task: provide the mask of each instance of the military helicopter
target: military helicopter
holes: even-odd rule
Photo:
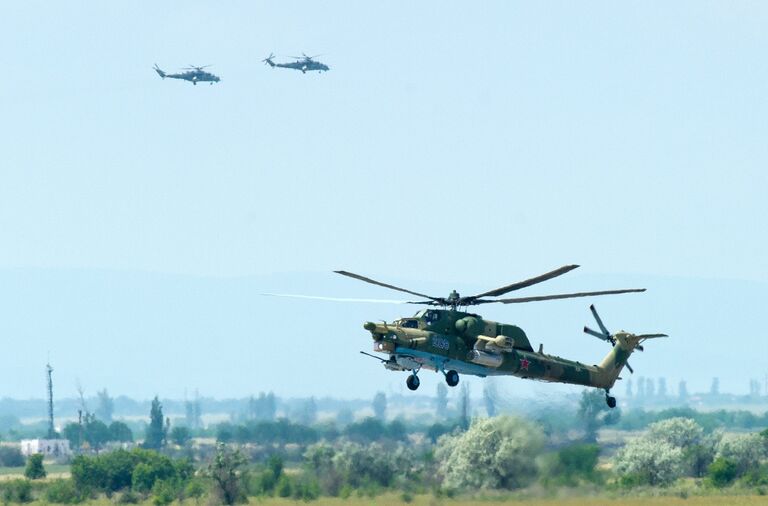
[[[282,296],[341,301],[368,302],[387,302],[438,307],[419,310],[413,317],[404,317],[391,322],[366,322],[363,326],[373,337],[373,351],[387,355],[386,359],[361,351],[360,353],[380,360],[389,371],[411,371],[405,383],[410,390],[418,390],[420,383],[418,374],[422,368],[443,373],[447,384],[454,388],[459,382],[459,374],[467,374],[481,377],[511,375],[527,379],[582,385],[605,390],[607,406],[616,407],[616,399],[609,394],[625,365],[633,373],[627,359],[636,350],[643,351],[643,341],[667,336],[663,334],[633,334],[622,330],[611,335],[592,304],[590,309],[600,331],[584,327],[584,332],[611,344],[612,349],[599,364],[589,365],[543,353],[543,346],[534,351],[525,332],[517,326],[484,320],[481,316],[463,310],[471,306],[493,303],[507,304],[641,292],[646,289],[625,289],[500,299],[496,297],[549,280],[575,269],[578,265],[567,265],[544,274],[475,295],[462,296],[454,290],[446,297],[435,297],[384,283],[347,271],[334,271],[339,274],[368,283],[416,296],[423,300],[405,301],[354,299],[286,295]]]
[[[263,60],[262,61],[273,68],[277,67],[301,70],[303,74],[309,71],[317,71],[321,72],[330,70],[328,66],[315,60],[316,57],[322,55],[308,56],[302,52],[302,57],[290,56],[293,58],[297,60],[297,61],[285,63],[276,63],[272,60],[276,57],[272,54]]]
[[[210,65],[202,66],[192,66],[182,69],[187,71],[185,72],[173,74],[168,74],[162,70],[155,64],[153,68],[162,79],[169,78],[191,81],[194,86],[199,82],[210,82],[211,85],[220,81],[219,77],[209,72],[202,70],[204,69],[211,66]]]

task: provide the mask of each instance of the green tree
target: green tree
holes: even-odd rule
[[[150,422],[146,430],[145,439],[143,444],[143,448],[159,450],[165,445],[167,434],[163,416],[162,405],[156,395],[151,404],[150,418]]]
[[[47,474],[44,468],[43,461],[43,454],[34,454],[29,456],[27,462],[25,470],[24,475],[27,479],[33,480],[45,478]]]
[[[186,427],[182,426],[176,426],[171,430],[170,437],[171,441],[175,444],[181,446],[185,446],[192,439],[190,430]]]
[[[438,382],[437,388],[435,402],[436,415],[438,419],[444,419],[447,415],[448,398],[447,386],[442,382]]]
[[[25,460],[19,448],[12,446],[0,446],[0,466],[7,467],[20,467],[25,465]]]
[[[311,425],[315,423],[317,419],[317,407],[316,402],[314,397],[311,397],[302,403],[299,409],[298,416],[298,422],[303,425]]]
[[[461,428],[465,430],[470,427],[471,414],[470,395],[468,383],[463,383],[460,389],[459,396],[459,419]]]
[[[500,416],[475,421],[467,431],[453,435],[447,435],[440,438],[435,453],[435,459],[439,463],[439,471],[443,478],[443,484],[446,488],[458,490],[497,489],[513,489],[526,486],[533,481],[537,473],[535,461],[544,444],[544,435],[538,427],[523,419],[507,416]]]
[[[387,403],[387,399],[386,394],[382,392],[379,392],[374,396],[372,404],[374,415],[377,419],[382,420],[386,420]]]
[[[221,503],[228,505],[247,501],[243,476],[247,462],[244,456],[237,450],[229,450],[226,445],[219,443],[213,459],[208,466],[207,473],[213,482],[212,493]]]
[[[106,424],[111,424],[114,411],[114,400],[110,397],[106,387],[101,391],[97,392],[97,407],[95,412],[96,416]]]
[[[198,429],[202,427],[202,412],[201,403],[199,397],[196,392],[196,398],[192,401],[185,401],[185,411],[186,425],[194,429]]]
[[[123,422],[119,421],[113,421],[109,426],[109,435],[110,441],[125,442],[133,442],[133,434],[131,430],[128,425]]]
[[[354,422],[354,414],[351,409],[346,407],[341,409],[337,412],[336,419],[336,424],[342,427],[346,426]]]
[[[497,412],[497,406],[498,396],[495,383],[492,378],[488,378],[484,381],[483,388],[483,399],[487,415],[490,417],[496,416]]]
[[[110,433],[109,429],[105,423],[98,419],[92,414],[86,414],[84,421],[84,427],[83,434],[90,447],[97,451],[103,448],[104,444],[110,440]]]
[[[592,443],[597,442],[597,433],[599,428],[604,425],[609,425],[617,422],[620,415],[619,407],[612,409],[607,406],[604,394],[597,390],[593,389],[585,389],[582,393],[579,403],[577,415],[583,424],[585,435],[585,441]]]

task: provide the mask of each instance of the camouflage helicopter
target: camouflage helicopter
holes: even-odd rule
[[[646,289],[625,289],[500,299],[496,297],[549,280],[575,269],[578,265],[567,265],[547,273],[529,279],[471,296],[462,296],[454,290],[447,298],[431,296],[377,281],[348,271],[334,271],[341,275],[419,297],[418,301],[397,301],[297,296],[304,298],[364,302],[389,302],[439,307],[419,310],[413,317],[404,317],[389,323],[366,322],[363,326],[373,337],[373,351],[387,355],[386,359],[364,352],[359,352],[380,360],[389,371],[411,371],[405,383],[410,390],[418,390],[420,383],[418,373],[423,368],[443,373],[447,384],[452,387],[458,385],[460,373],[482,377],[504,375],[513,375],[521,378],[588,386],[605,390],[607,404],[611,408],[616,407],[616,399],[609,394],[625,365],[633,373],[627,359],[636,350],[643,350],[642,343],[648,339],[668,336],[664,334],[634,334],[623,331],[610,334],[593,305],[590,309],[600,331],[584,327],[584,332],[612,344],[612,349],[599,364],[589,365],[543,353],[543,345],[535,352],[525,332],[517,326],[484,320],[481,316],[463,310],[471,306],[492,303],[506,304],[640,292]]]
[[[328,66],[313,59],[321,55],[309,56],[305,55],[303,52],[301,57],[290,56],[293,58],[297,60],[297,61],[286,63],[276,63],[272,60],[276,57],[272,54],[263,60],[263,62],[273,68],[277,67],[284,68],[294,69],[302,71],[302,73],[306,73],[308,71],[317,71],[321,72],[330,70]]]
[[[186,72],[171,74],[166,73],[155,64],[154,69],[162,79],[169,78],[191,81],[194,86],[199,82],[210,82],[211,85],[220,81],[219,77],[209,72],[202,70],[205,68],[210,67],[210,65],[202,66],[192,66],[185,68]]]

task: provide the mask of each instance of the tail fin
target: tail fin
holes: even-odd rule
[[[621,331],[611,336],[615,343],[613,348],[598,366],[602,375],[601,379],[602,387],[608,389],[612,388],[624,367],[626,366],[632,374],[633,371],[628,362],[629,357],[635,350],[642,351],[643,349],[641,343],[648,339],[664,337],[669,337],[664,334],[645,334],[637,335]]]
[[[600,372],[599,377],[599,387],[608,389],[612,388],[625,366],[633,374],[633,370],[628,361],[629,357],[635,350],[644,351],[642,344],[646,339],[669,337],[665,334],[642,334],[638,335],[622,331],[611,335],[606,328],[593,306],[589,306],[601,331],[601,333],[584,326],[584,332],[611,343],[613,347],[603,360],[598,367]]]
[[[166,73],[159,68],[157,64],[155,64],[153,68],[158,74],[161,78],[165,78],[166,77]]]
[[[274,58],[274,54],[272,52],[268,57],[263,60],[262,61],[272,67],[275,67],[275,65],[273,61],[271,60]]]

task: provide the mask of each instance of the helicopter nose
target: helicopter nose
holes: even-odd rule
[[[372,322],[366,322],[363,327],[365,328],[363,329],[370,331],[374,331],[376,328],[376,324]]]

